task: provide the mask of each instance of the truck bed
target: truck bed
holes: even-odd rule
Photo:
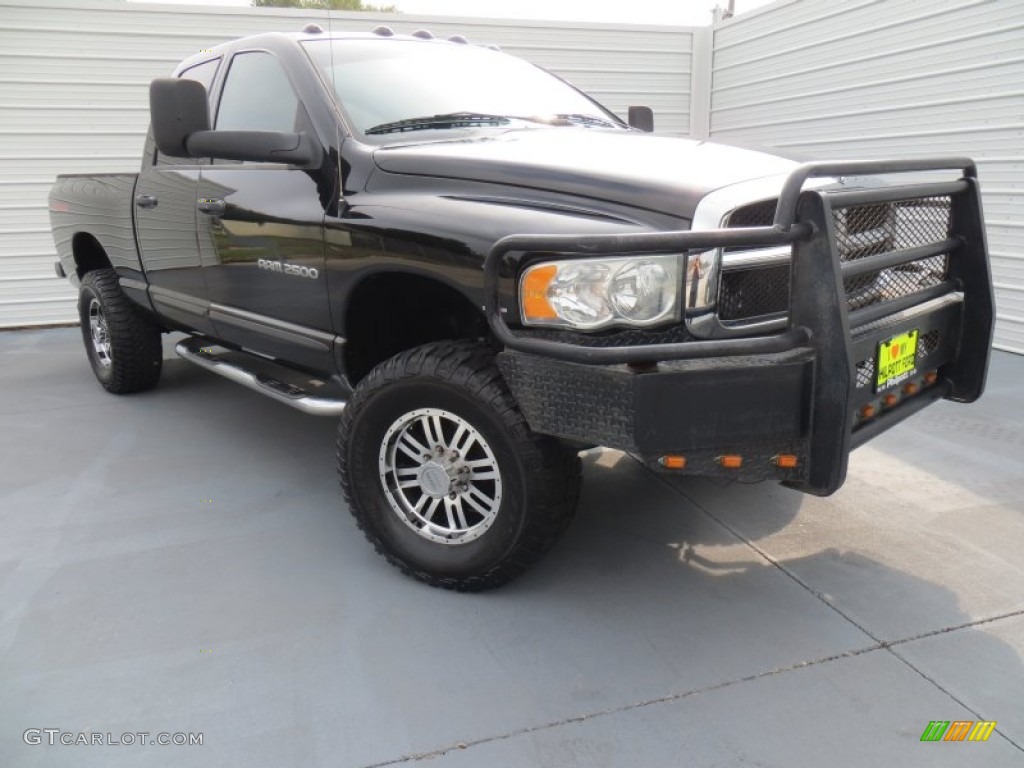
[[[133,197],[138,173],[111,174],[79,174],[59,175],[49,197],[50,220],[60,262],[73,284],[78,285],[78,273],[72,251],[73,237],[92,237],[104,249],[113,267],[141,273],[133,222]]]

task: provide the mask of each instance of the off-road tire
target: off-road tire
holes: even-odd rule
[[[358,525],[376,550],[404,573],[432,586],[462,591],[478,591],[499,587],[520,575],[550,550],[574,516],[580,489],[580,461],[576,451],[555,438],[532,433],[495,364],[494,353],[483,344],[463,341],[435,342],[401,353],[379,365],[358,385],[341,418],[337,445],[338,467],[345,500]],[[477,539],[455,545],[431,541],[410,527],[389,504],[379,469],[379,457],[390,425],[413,411],[426,408],[444,409],[473,425],[493,450],[505,489],[491,525]]]
[[[139,392],[153,387],[160,378],[163,357],[160,328],[154,320],[124,294],[120,287],[116,273],[111,269],[99,269],[88,272],[82,279],[79,296],[78,307],[83,339],[90,364],[99,383],[109,392],[116,394]],[[109,356],[107,364],[102,361],[94,343],[90,323],[90,309],[94,301],[98,303],[98,307],[106,326],[109,343]]]

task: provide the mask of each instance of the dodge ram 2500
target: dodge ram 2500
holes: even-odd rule
[[[959,157],[800,164],[764,153],[648,133],[650,111],[637,107],[628,123],[559,78],[520,59],[464,41],[391,34],[328,34],[312,26],[300,34],[268,34],[241,39],[195,55],[150,87],[151,128],[138,174],[60,176],[49,199],[60,274],[78,286],[81,327],[89,362],[102,387],[118,395],[152,388],[161,374],[163,332],[187,333],[175,349],[181,357],[307,413],[340,417],[337,461],[347,506],[368,538],[389,561],[426,583],[468,591],[497,586],[518,575],[551,547],[573,516],[580,485],[579,450],[604,445],[628,452],[658,472],[776,481],[811,494],[831,494],[844,482],[849,451],[940,398],[969,403],[983,390],[992,331],[993,299],[975,165]]]

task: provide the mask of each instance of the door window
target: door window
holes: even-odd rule
[[[220,62],[220,57],[188,68],[182,72],[178,77],[197,81],[203,85],[209,95],[218,66]]]
[[[256,130],[280,132],[296,132],[299,101],[281,65],[272,54],[261,52],[246,52],[234,56],[223,88],[215,128],[225,130]]]

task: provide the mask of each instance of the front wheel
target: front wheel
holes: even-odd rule
[[[339,429],[338,457],[341,482],[350,511],[375,548],[401,570],[430,585],[474,592],[499,586],[518,576],[550,549],[571,520],[579,494],[580,466],[577,453],[556,439],[532,434],[485,346],[468,342],[438,342],[404,352],[378,366],[357,388],[342,417]]]

